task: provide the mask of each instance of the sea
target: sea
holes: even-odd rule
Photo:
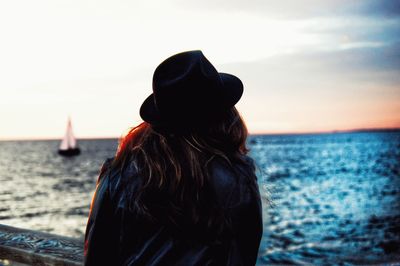
[[[257,265],[331,265],[398,264],[400,260],[400,131],[376,131],[323,134],[271,135],[253,135],[248,138],[250,154],[256,162],[258,181],[263,203],[263,218],[264,228]],[[90,204],[100,167],[105,159],[114,156],[118,143],[118,139],[79,140],[82,152],[80,156],[69,158],[58,156],[57,151],[60,141],[0,141],[0,224],[43,231],[72,237],[83,238]]]

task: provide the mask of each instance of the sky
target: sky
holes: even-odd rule
[[[237,106],[248,126],[250,133],[286,133],[319,132],[368,128],[400,128],[400,0],[326,0],[322,1],[216,0],[193,1],[189,0],[139,1],[129,0],[67,0],[15,0],[0,2],[0,139],[31,139],[62,138],[70,115],[77,138],[104,137],[120,137],[140,122],[139,109],[142,102],[152,91],[151,82],[154,69],[166,58],[178,52],[200,49],[219,71],[234,74],[243,81],[245,92]]]

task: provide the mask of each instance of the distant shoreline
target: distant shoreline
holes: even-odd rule
[[[339,130],[325,131],[315,132],[309,131],[311,132],[288,132],[276,133],[272,132],[258,133],[250,133],[249,136],[268,136],[291,135],[315,135],[332,134],[355,133],[364,133],[381,132],[383,133],[400,132],[400,128],[360,128],[362,129]],[[30,138],[32,139],[27,138],[15,139],[10,138],[10,139],[4,138],[6,139],[0,139],[0,142],[15,141],[60,141],[61,137],[59,138]],[[77,140],[116,140],[120,139],[120,137],[78,137]]]
[[[352,133],[361,133],[382,132],[388,132],[386,133],[395,132],[400,132],[400,128],[364,128],[366,129],[361,128],[361,129],[338,130],[323,131],[319,131],[299,132],[281,132],[273,133],[275,132],[257,133],[253,133],[249,135],[251,136],[274,135],[314,135],[331,134]]]

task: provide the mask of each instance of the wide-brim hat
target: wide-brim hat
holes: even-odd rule
[[[243,93],[243,84],[239,78],[233,75],[225,73],[219,73],[211,63],[210,63],[200,50],[181,53],[171,56],[160,64],[156,69],[153,76],[153,93],[145,99],[140,109],[140,115],[144,121],[156,126],[169,125],[179,125],[184,127],[210,120],[216,117],[221,113],[233,107],[239,100]]]

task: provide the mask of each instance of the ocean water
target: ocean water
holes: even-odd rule
[[[248,143],[258,168],[258,179],[263,200],[264,232],[259,252],[258,265],[290,264],[301,265],[307,264],[321,265],[332,264],[345,265],[400,262],[400,131],[394,132],[372,132],[305,135],[270,135],[250,136]],[[64,158],[57,155],[58,141],[14,141],[0,142],[0,223],[15,226],[75,237],[83,237],[90,203],[100,166],[105,158],[113,156],[118,143],[116,139],[102,140],[83,140],[79,142],[82,152],[80,156],[72,158]]]

